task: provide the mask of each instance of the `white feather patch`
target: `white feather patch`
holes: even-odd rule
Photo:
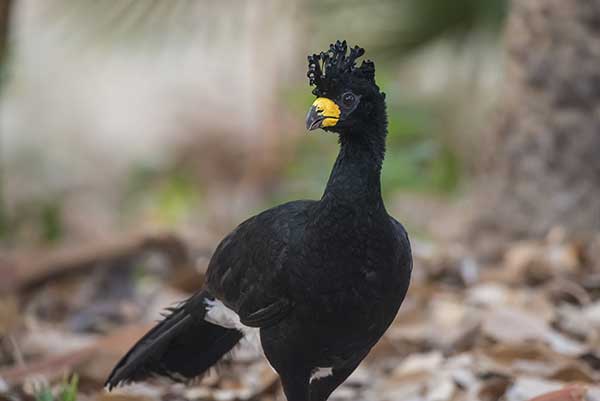
[[[332,375],[333,373],[333,368],[331,367],[317,367],[312,371],[311,376],[309,382],[311,382],[314,380],[318,380]]]
[[[206,299],[207,311],[205,316],[205,320],[210,323],[229,329],[235,329],[243,333],[246,341],[251,344],[254,349],[264,354],[260,340],[260,329],[247,326],[241,323],[238,314],[226,306],[219,299],[212,300]]]

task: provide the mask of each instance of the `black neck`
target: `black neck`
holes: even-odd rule
[[[370,121],[374,121],[371,126],[358,128],[354,131],[345,132],[340,134],[340,151],[331,174],[322,199],[323,202],[331,201],[355,204],[360,207],[382,205],[380,177],[385,150],[385,142],[387,130],[384,109],[381,114]]]

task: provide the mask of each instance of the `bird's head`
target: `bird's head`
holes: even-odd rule
[[[306,128],[311,131],[320,128],[325,130],[344,134],[367,129],[379,112],[384,111],[385,107],[384,102],[385,94],[381,92],[375,82],[375,67],[373,62],[368,60],[362,62],[359,68],[356,64],[356,60],[366,52],[358,46],[348,49],[346,41],[331,44],[328,51],[308,56],[308,75],[310,86],[314,85],[313,94],[317,96],[308,113],[306,120]]]

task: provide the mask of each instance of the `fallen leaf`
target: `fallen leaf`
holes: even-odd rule
[[[539,341],[547,344],[554,350],[559,353],[572,356],[582,355],[586,351],[586,347],[582,344],[570,339],[554,330],[542,319],[535,315],[514,308],[500,307],[490,311],[485,316],[483,322],[483,332],[489,337],[499,342],[513,343],[519,343],[529,341]]]
[[[583,386],[574,384],[576,385],[571,385],[559,390],[547,393],[534,397],[529,401],[583,401],[587,391]]]
[[[506,401],[526,401],[541,394],[543,394],[556,391],[564,387],[564,383],[561,382],[545,380],[531,377],[519,377],[508,390],[506,394]]]

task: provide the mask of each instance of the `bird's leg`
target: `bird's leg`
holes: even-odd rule
[[[284,392],[288,401],[309,401],[309,372],[286,372],[286,374],[281,376],[281,380]]]
[[[332,375],[311,381],[310,386],[310,401],[326,401],[334,390],[345,381],[356,368],[358,364],[352,365],[354,366],[338,369],[334,369]]]

